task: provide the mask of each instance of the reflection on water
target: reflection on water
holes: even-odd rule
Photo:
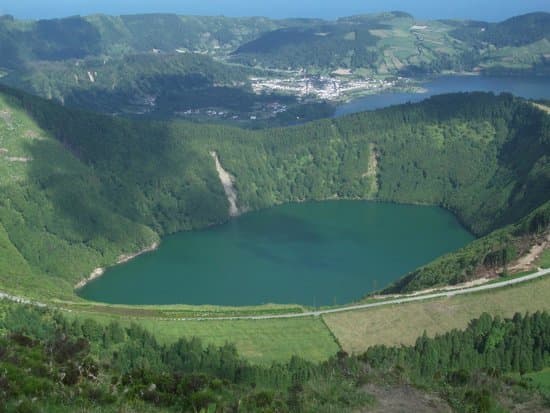
[[[113,303],[138,304],[172,304],[177,303],[233,305],[251,305],[269,302],[325,305],[357,299],[374,288],[387,285],[398,277],[444,253],[460,247],[473,239],[450,213],[435,207],[410,206],[356,201],[334,201],[328,202],[291,204],[246,214],[223,225],[204,230],[177,234],[166,238],[157,251],[111,269],[100,279],[90,284],[79,293],[85,298]]]

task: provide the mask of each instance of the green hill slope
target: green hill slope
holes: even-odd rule
[[[57,61],[103,55],[113,56],[123,54],[149,52],[154,48],[166,52],[173,52],[177,49],[193,51],[233,50],[244,42],[252,40],[261,33],[279,28],[283,24],[264,18],[240,18],[181,16],[170,14],[147,14],[120,16],[93,15],[86,17],[77,16],[59,19],[31,21],[21,21],[8,16],[0,16],[0,43],[6,53],[0,55],[0,67],[20,67],[21,63],[35,60]]]
[[[212,225],[228,219],[228,204],[209,152],[216,151],[225,169],[235,176],[240,209],[253,210],[284,202],[341,198],[354,198],[441,205],[452,210],[473,231],[481,235],[518,220],[547,201],[550,192],[549,165],[549,116],[531,104],[510,95],[496,96],[478,93],[440,96],[416,105],[407,105],[289,128],[252,131],[220,126],[209,126],[178,122],[154,122],[134,121],[69,110],[10,89],[3,88],[0,111],[0,163],[1,177],[0,221],[15,249],[9,249],[15,263],[23,257],[35,278],[59,281],[49,294],[74,298],[71,286],[89,275],[94,268],[114,263],[121,254],[138,251],[156,241],[164,234]],[[14,286],[14,276],[9,269],[1,275],[2,286]],[[477,251],[475,259],[483,263],[493,244],[489,243],[489,248]],[[441,278],[431,277],[421,286],[449,281],[448,274]],[[44,293],[39,288],[28,292],[39,296]],[[464,278],[475,277],[475,271],[468,271]]]
[[[542,40],[550,38],[550,13],[532,13],[514,17],[500,23],[466,22],[459,28],[451,32],[452,36],[460,40],[474,42],[478,44],[485,43],[492,44],[497,47],[514,46],[522,46]]]
[[[268,32],[241,46],[234,53],[235,60],[246,64],[280,68],[305,69],[311,71],[329,72],[339,68],[347,68],[354,72],[373,75],[404,74],[410,76],[451,71],[507,72],[527,72],[548,73],[548,54],[550,50],[550,38],[548,32],[550,13],[536,13],[516,17],[500,23],[493,23],[449,20],[441,21],[420,21],[405,13],[394,12],[376,15],[358,16],[340,19],[335,22],[312,23],[298,27],[284,28]]]
[[[203,17],[168,15],[140,15],[113,17],[102,15],[59,19],[32,21],[20,21],[7,16],[0,16],[0,72],[3,83],[59,102],[65,105],[107,113],[158,117],[177,116],[190,109],[205,108],[237,112],[250,112],[254,103],[261,103],[266,99],[253,94],[249,86],[248,75],[255,72],[251,69],[223,64],[211,57],[224,55],[261,33],[280,27],[279,23],[263,18],[232,19],[221,17]]]

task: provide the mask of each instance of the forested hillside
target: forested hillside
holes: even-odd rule
[[[364,355],[352,356],[340,352],[324,363],[316,364],[294,357],[287,362],[264,366],[252,365],[238,355],[233,345],[205,346],[197,338],[182,338],[170,344],[161,344],[148,332],[135,324],[125,328],[116,321],[103,325],[91,319],[68,318],[57,312],[14,305],[0,304],[0,394],[3,412],[75,411],[106,412],[124,411],[233,412],[350,412],[378,406],[380,396],[432,411],[483,412],[496,411],[518,405],[528,411],[540,411],[548,401],[548,387],[539,387],[529,380],[530,375],[547,375],[550,364],[550,318],[547,313],[517,314],[511,319],[492,318],[486,314],[471,322],[465,331],[455,331],[433,338],[421,336],[413,347],[372,347]],[[403,388],[407,389],[407,396],[403,396]]]
[[[545,243],[548,237],[550,225],[550,200],[516,223],[495,231],[486,236],[474,241],[465,247],[457,251],[439,258],[429,264],[410,273],[384,290],[385,293],[397,293],[410,292],[442,283],[457,284],[470,280],[477,274],[507,274],[509,264],[528,253],[533,245]]]
[[[113,17],[101,15],[37,21],[19,21],[7,16],[0,17],[0,78],[3,83],[51,99],[68,106],[109,113],[158,118],[179,117],[186,111],[208,108],[244,116],[267,99],[251,92],[248,77],[255,72],[250,68],[228,65],[212,58],[224,56],[244,42],[252,39],[260,33],[280,27],[281,23],[262,18],[233,19],[221,17],[197,17],[158,14]],[[295,103],[295,99],[282,97],[280,102]]]
[[[341,18],[334,22],[311,19],[272,20],[265,18],[238,18],[183,16],[160,14],[117,16],[95,15],[84,17],[77,16],[61,19],[30,21],[18,21],[9,16],[0,16],[0,68],[22,68],[30,61],[57,61],[99,56],[110,56],[157,51],[166,53],[181,52],[198,52],[221,56],[234,52],[238,55],[249,56],[255,61],[251,64],[261,63],[283,68],[290,66],[314,67],[322,69],[341,67],[398,70],[408,64],[414,66],[437,69],[437,64],[458,65],[467,63],[463,54],[475,48],[476,55],[468,55],[480,62],[488,50],[494,59],[499,53],[488,49],[489,45],[497,49],[509,47],[520,49],[508,50],[509,58],[521,51],[521,47],[541,42],[548,42],[549,13],[534,13],[515,17],[499,23],[448,20],[442,21],[420,21],[403,11]]]
[[[76,107],[111,114],[164,116],[188,110],[209,107],[224,108],[237,112],[250,111],[255,103],[262,102],[267,99],[254,95],[250,89],[248,76],[252,71],[242,67],[228,66],[218,62],[207,56],[190,54],[172,54],[162,55],[147,53],[108,58],[90,58],[83,60],[75,66],[74,62],[41,62],[29,64],[35,74],[31,76],[17,75],[6,77],[5,82],[20,89],[31,90],[70,107]],[[287,102],[295,102],[289,96]]]
[[[240,44],[253,39],[261,33],[278,28],[283,24],[264,18],[241,18],[181,16],[169,14],[148,14],[113,17],[104,15],[96,15],[85,17],[76,16],[61,19],[30,21],[18,21],[9,16],[0,17],[0,42],[3,52],[0,56],[0,67],[18,68],[26,62],[38,60],[57,61],[103,55],[109,56],[145,52],[151,52],[153,48],[163,52],[192,51],[234,50]]]
[[[482,236],[502,226],[516,222],[547,201],[550,191],[549,164],[549,116],[529,103],[510,95],[462,94],[435,97],[420,104],[400,106],[339,119],[316,122],[297,127],[255,131],[178,122],[155,122],[135,121],[70,110],[4,87],[0,104],[0,186],[4,195],[0,200],[0,222],[7,236],[1,240],[9,256],[0,260],[2,287],[11,291],[74,298],[71,287],[99,266],[111,265],[122,254],[144,249],[166,234],[215,224],[228,220],[228,203],[209,152],[216,151],[224,168],[234,176],[240,210],[253,210],[284,202],[344,198],[441,205],[453,211],[473,231]],[[474,277],[479,266],[498,267],[503,262],[486,258],[502,249],[501,237],[492,235],[469,252],[469,258],[447,266],[444,272],[425,278],[414,288],[456,280],[458,265],[461,280]],[[547,213],[543,213],[545,221],[516,235],[524,240],[515,254],[519,254],[547,229]],[[17,268],[21,276],[14,276],[13,261],[27,263]]]
[[[279,29],[265,34],[259,38],[240,47],[235,51],[235,55],[252,55],[252,62],[243,57],[238,60],[251,64],[258,62],[270,66],[283,68],[287,67],[295,69],[301,67],[336,68],[340,66],[348,66],[344,63],[350,59],[350,50],[354,51],[351,63],[353,68],[369,66],[375,64],[378,55],[374,50],[369,52],[369,48],[375,48],[378,38],[371,34],[370,30],[381,29],[385,27],[379,23],[374,22],[366,25],[358,25],[350,32],[351,28],[347,25],[324,24],[312,26]],[[342,41],[345,42],[346,47],[342,47]]]

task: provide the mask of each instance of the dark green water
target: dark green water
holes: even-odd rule
[[[103,277],[91,283],[79,293],[84,298],[111,303],[132,304],[172,304],[177,303],[231,305],[250,305],[266,303],[296,303],[314,306],[345,303],[361,297],[368,292],[385,286],[407,272],[445,253],[463,246],[474,238],[458,222],[453,215],[437,207],[413,206],[357,201],[334,201],[315,203],[290,204],[247,214],[226,224],[201,231],[182,233],[165,238],[157,251],[141,256],[130,262],[108,270]]]

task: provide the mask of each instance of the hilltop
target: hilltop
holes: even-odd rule
[[[238,48],[234,53],[234,59],[247,64],[290,69],[303,69],[324,72],[341,69],[373,75],[400,75],[404,76],[432,74],[448,71],[472,71],[490,73],[538,72],[548,74],[548,62],[550,13],[536,13],[515,17],[500,23],[493,23],[449,20],[441,21],[420,21],[407,13],[393,12],[376,15],[357,16],[339,19],[335,22],[313,22],[297,27],[283,28],[266,33]]]

